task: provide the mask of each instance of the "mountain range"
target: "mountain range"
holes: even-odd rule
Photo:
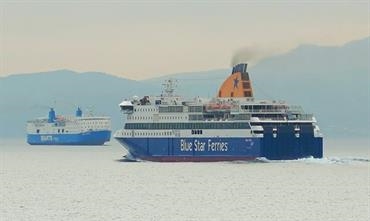
[[[286,53],[266,58],[248,69],[251,78],[256,99],[271,100],[285,100],[293,104],[301,105],[307,112],[314,113],[325,136],[330,137],[369,137],[370,125],[370,94],[369,47],[370,37],[350,42],[341,46],[330,46],[302,45]],[[197,96],[204,97],[214,97],[223,80],[231,73],[231,68],[226,68],[206,71],[179,73],[138,81],[123,78],[100,72],[88,72],[80,73],[66,69],[39,73],[15,74],[0,78],[0,138],[11,137],[22,137],[26,135],[25,127],[26,121],[38,117],[47,115],[49,107],[55,107],[57,114],[73,114],[76,107],[80,106],[84,110],[88,109],[97,114],[111,115],[113,131],[122,127],[122,118],[118,105],[124,98],[129,98],[133,96],[156,95],[161,94],[161,85],[165,79],[172,78],[178,81],[177,93],[189,98]]]

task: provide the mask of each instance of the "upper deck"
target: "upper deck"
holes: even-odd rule
[[[127,123],[142,122],[148,123],[153,122],[194,122],[243,121],[251,121],[253,119],[259,122],[264,121],[294,121],[315,122],[313,115],[305,113],[300,106],[289,105],[283,101],[256,101],[254,98],[250,80],[246,64],[239,64],[234,67],[231,76],[228,77],[222,85],[219,91],[218,96],[212,99],[206,99],[198,97],[187,100],[175,94],[175,89],[177,85],[177,81],[172,79],[167,80],[163,85],[163,90],[160,96],[145,96],[140,99],[134,96],[131,101],[125,100],[120,105],[121,109],[127,116]]]

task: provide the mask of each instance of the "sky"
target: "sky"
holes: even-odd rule
[[[33,1],[19,0],[0,0],[0,76],[7,76],[12,74],[38,72],[62,69],[69,69],[80,72],[98,71],[136,80],[144,79],[172,73],[198,71],[230,67],[233,56],[243,50],[252,51],[252,55],[247,56],[248,62],[255,63],[261,58],[288,51],[302,44],[339,45],[369,36],[370,0],[351,0],[347,1],[337,0],[332,1],[326,0],[275,1],[271,0],[221,1],[208,1],[204,0],[192,1],[173,1],[157,0],[151,1],[79,0],[37,0]]]

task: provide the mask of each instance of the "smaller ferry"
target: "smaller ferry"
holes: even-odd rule
[[[104,116],[93,116],[91,113],[84,117],[82,111],[78,106],[75,116],[68,116],[56,115],[55,109],[51,108],[47,117],[43,117],[28,121],[27,124],[27,143],[34,145],[102,145],[106,142],[110,141],[111,133],[111,121],[110,117]]]

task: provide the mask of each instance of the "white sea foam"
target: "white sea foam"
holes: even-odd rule
[[[263,157],[259,158],[257,158],[255,162],[254,160],[253,162],[272,163],[301,163],[322,164],[342,164],[361,163],[369,163],[370,159],[363,157],[332,157],[314,158],[312,157],[302,158],[294,160],[270,160]]]

